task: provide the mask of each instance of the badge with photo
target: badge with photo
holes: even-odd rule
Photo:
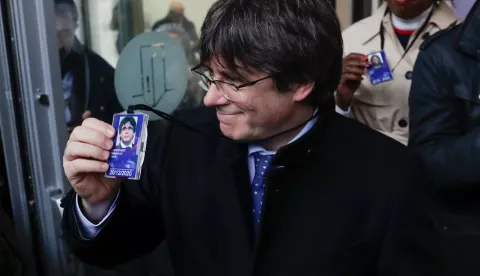
[[[370,62],[370,66],[367,69],[371,84],[375,85],[392,80],[393,80],[393,76],[390,68],[384,51],[378,51],[380,52],[375,52],[368,55],[368,61]]]
[[[148,115],[143,113],[125,113],[114,114],[112,126],[116,129],[116,134],[113,139],[114,143],[114,147],[111,151],[110,156],[108,160],[109,168],[104,177],[115,178],[123,178],[135,180],[140,179],[142,165],[145,153],[145,148],[147,135]]]

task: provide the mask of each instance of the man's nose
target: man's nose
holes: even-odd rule
[[[213,107],[217,106],[221,106],[229,104],[229,100],[225,98],[222,92],[218,89],[217,85],[213,84],[212,83],[209,87],[208,91],[204,98],[204,102],[205,106]]]

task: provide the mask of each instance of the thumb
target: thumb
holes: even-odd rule
[[[89,110],[85,111],[82,115],[82,119],[84,120],[92,116],[92,115],[91,111],[87,111]]]

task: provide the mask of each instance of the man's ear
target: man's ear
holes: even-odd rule
[[[300,84],[296,84],[293,91],[293,100],[297,102],[301,102],[303,101],[311,94],[315,84],[315,82],[309,82],[311,83]]]

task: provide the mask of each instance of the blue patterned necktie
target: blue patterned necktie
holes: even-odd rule
[[[257,230],[260,222],[263,200],[265,186],[264,181],[264,176],[268,168],[273,155],[262,155],[258,152],[252,154],[255,162],[255,173],[254,178],[252,184],[253,208],[254,227],[256,231]]]

